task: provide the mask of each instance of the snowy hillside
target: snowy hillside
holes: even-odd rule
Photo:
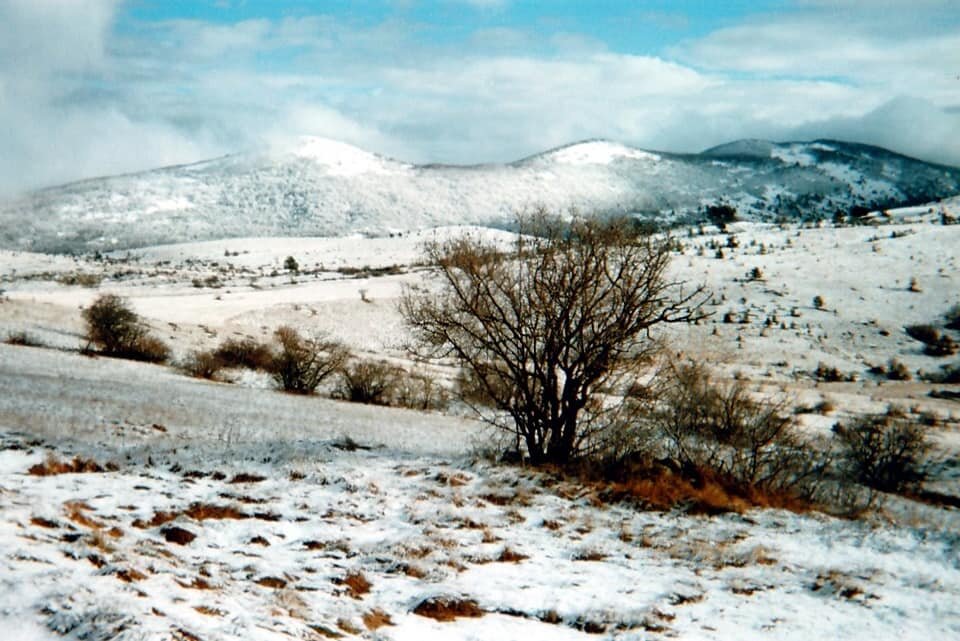
[[[90,180],[39,191],[0,207],[0,247],[44,251],[79,251],[128,248],[167,243],[258,236],[339,236],[355,233],[374,235],[454,224],[506,225],[516,212],[541,204],[554,210],[623,213],[669,220],[700,219],[706,206],[723,201],[735,205],[744,219],[769,220],[781,217],[823,218],[856,206],[883,208],[927,202],[960,193],[960,169],[933,165],[873,147],[830,141],[807,143],[736,142],[693,155],[648,152],[607,141],[590,141],[563,147],[505,165],[452,166],[407,164],[326,139],[304,138],[292,146],[141,173]]]
[[[391,237],[253,238],[173,244],[78,257],[0,250],[0,340],[29,345],[0,344],[0,637],[5,641],[209,641],[359,639],[406,641],[500,639],[550,640],[747,639],[955,639],[960,633],[960,405],[955,384],[929,382],[929,374],[956,360],[930,355],[903,328],[916,322],[942,325],[945,312],[960,302],[960,226],[941,223],[960,216],[960,199],[876,215],[869,225],[732,223],[727,233],[697,225],[678,233],[671,275],[710,287],[712,317],[667,334],[672,350],[710,366],[718,377],[740,379],[758,396],[786,399],[798,429],[813,437],[865,413],[898,412],[924,425],[933,448],[928,498],[887,495],[861,519],[745,507],[726,514],[701,513],[685,503],[665,512],[553,473],[495,464],[483,455],[493,447],[491,432],[457,406],[426,412],[279,393],[264,374],[230,369],[217,382],[192,379],[175,367],[85,356],[81,309],[103,292],[121,293],[181,360],[192,349],[211,349],[229,337],[267,340],[281,324],[342,340],[362,359],[384,359],[450,387],[456,370],[411,359],[396,300],[405,287],[429,287],[435,280],[420,260],[422,241],[471,235],[508,243],[510,234],[487,228],[443,228]],[[597,144],[567,148],[525,162],[581,166],[666,161],[628,148]],[[339,175],[415,170],[366,153],[324,155],[325,146],[301,152]],[[897,360],[914,380],[890,380],[873,369]],[[844,380],[819,380],[819,364],[837,369]],[[295,256],[299,270],[285,269],[286,256]]]

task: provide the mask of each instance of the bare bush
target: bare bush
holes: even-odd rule
[[[279,351],[274,357],[270,366],[270,372],[276,382],[284,391],[301,394],[312,394],[321,382],[333,374],[341,370],[349,355],[348,349],[340,343],[324,337],[314,338],[303,337],[294,329],[288,326],[282,326],[276,330],[275,337],[279,344]]]
[[[960,330],[960,304],[955,304],[944,314],[945,328],[953,330]]]
[[[380,405],[389,405],[393,403],[398,383],[405,373],[402,369],[385,362],[360,360],[343,367],[340,373],[340,380],[335,392],[335,396],[353,402]]]
[[[659,402],[651,418],[656,429],[666,438],[668,455],[688,478],[707,474],[742,490],[790,491],[811,497],[827,463],[797,432],[795,422],[784,401],[755,400],[741,381],[724,384],[714,382],[703,367],[696,365],[671,366],[662,390],[658,394]]]
[[[117,356],[128,359],[156,363],[161,363],[167,361],[170,357],[170,349],[163,341],[156,337],[146,333],[135,339],[120,352]]]
[[[240,339],[230,338],[223,341],[212,353],[219,361],[223,367],[239,367],[265,371],[269,370],[274,359],[274,355],[269,345],[248,337]]]
[[[34,337],[25,331],[18,331],[14,332],[10,332],[5,339],[4,342],[9,345],[26,346],[31,346],[36,347],[42,344],[34,338]]]
[[[428,376],[421,374],[409,374],[400,377],[396,384],[394,397],[396,405],[410,409],[427,410],[440,410],[448,406],[449,400],[448,390]]]
[[[104,354],[109,356],[154,362],[161,362],[169,358],[169,348],[160,340],[149,335],[139,316],[134,312],[125,299],[113,294],[102,294],[81,313],[87,325],[86,338]]]
[[[222,367],[222,363],[212,351],[193,351],[187,357],[180,366],[182,370],[191,376],[198,378],[209,379],[214,379]]]
[[[927,457],[931,448],[926,432],[923,426],[906,418],[889,414],[883,415],[873,415],[860,418],[846,425],[839,424],[833,430],[841,446],[841,457],[844,472],[849,479],[881,491],[895,492],[914,487],[927,477]]]
[[[927,324],[919,324],[904,327],[906,333],[911,337],[926,344],[936,343],[941,337],[940,331],[931,325]]]
[[[894,358],[889,361],[885,371],[887,379],[899,381],[908,381],[912,379],[912,375],[908,367],[904,363]]]
[[[573,220],[567,225],[543,213],[522,220],[514,245],[505,253],[493,244],[466,237],[427,246],[427,261],[437,267],[442,287],[436,294],[406,290],[400,309],[420,343],[422,357],[454,357],[467,372],[473,386],[489,397],[496,411],[481,414],[487,420],[517,435],[533,463],[563,463],[596,450],[610,430],[622,428],[623,389],[660,348],[649,332],[661,324],[691,321],[705,316],[698,311],[707,300],[703,289],[667,280],[666,271],[671,257],[669,240],[635,236],[624,221]]]

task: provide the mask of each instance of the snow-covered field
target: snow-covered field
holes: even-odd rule
[[[23,331],[42,347],[0,346],[0,637],[17,641],[44,639],[307,639],[359,637],[393,639],[810,639],[960,639],[960,520],[956,508],[924,506],[899,499],[861,521],[772,510],[713,516],[655,512],[601,501],[592,489],[523,468],[496,466],[483,456],[488,436],[482,425],[464,416],[365,406],[276,393],[262,377],[234,374],[234,383],[197,381],[169,367],[82,356],[81,308],[103,292],[122,293],[173,349],[176,359],[236,335],[266,339],[279,324],[330,334],[365,356],[385,357],[416,370],[403,347],[407,336],[395,304],[403,286],[429,287],[429,269],[419,264],[421,242],[464,230],[446,229],[383,238],[243,239],[145,248],[93,258],[0,251],[0,337]],[[819,228],[736,223],[726,235],[710,229],[679,232],[673,275],[711,287],[715,314],[709,321],[671,334],[671,350],[706,361],[723,376],[740,377],[767,393],[787,393],[805,429],[825,431],[850,415],[894,407],[936,419],[930,433],[943,460],[935,490],[960,496],[960,402],[927,396],[932,389],[958,390],[916,379],[955,359],[930,358],[902,329],[910,323],[936,323],[960,298],[960,226],[941,226],[918,210],[877,227]],[[40,476],[27,474],[31,466],[76,458],[95,462],[106,471]],[[893,383],[867,372],[894,359],[904,362],[916,380]],[[817,382],[811,374],[820,361],[856,378],[844,383]],[[423,614],[468,614],[443,622]],[[287,255],[299,262],[299,272],[284,269]],[[431,372],[442,382],[453,375],[443,369]],[[502,232],[467,229],[504,239]],[[826,400],[834,409],[810,410]]]

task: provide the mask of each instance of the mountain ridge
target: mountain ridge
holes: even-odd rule
[[[630,215],[666,223],[697,221],[711,204],[724,202],[736,207],[744,219],[823,218],[858,207],[877,209],[931,202],[960,193],[960,169],[926,162],[871,145],[824,139],[779,143],[754,139],[734,141],[691,154],[646,150],[606,139],[589,139],[564,145],[508,163],[468,165],[411,164],[327,138],[301,137],[292,144],[128,174],[87,179],[39,190],[0,206],[0,247],[60,252],[131,248],[145,245],[246,236],[335,236],[353,233],[378,235],[450,224],[507,225],[518,212],[541,204],[551,210]]]

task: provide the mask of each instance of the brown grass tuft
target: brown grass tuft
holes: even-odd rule
[[[39,463],[30,467],[28,473],[35,476],[47,476],[71,473],[100,473],[104,471],[102,467],[94,461],[77,456],[72,460],[62,461],[56,458],[55,454],[49,453],[43,463]]]
[[[425,617],[444,622],[454,621],[458,618],[481,618],[485,613],[474,600],[448,597],[432,597],[423,601],[414,608],[413,613]]]
[[[408,564],[402,564],[400,570],[407,576],[413,578],[422,579],[427,576],[427,571],[418,565]]]
[[[191,589],[206,590],[211,590],[215,587],[207,581],[201,577],[195,577],[192,582],[188,584],[180,581],[175,581],[182,587]]]
[[[104,527],[104,524],[86,515],[84,511],[93,509],[89,505],[80,501],[70,501],[63,504],[67,519],[77,524],[88,528],[97,529]]]
[[[245,483],[257,483],[266,480],[266,477],[260,475],[248,473],[238,473],[228,482],[232,484]]]
[[[278,577],[267,576],[256,580],[255,583],[264,587],[276,589],[280,589],[286,587],[287,581]]]
[[[133,568],[121,569],[116,572],[116,577],[123,582],[130,583],[140,581],[146,578],[146,575]]]
[[[204,605],[194,606],[194,610],[202,614],[209,616],[214,616],[221,617],[226,614],[224,611]]]
[[[361,572],[350,572],[339,582],[347,587],[349,595],[355,599],[360,599],[364,594],[368,594],[372,585],[368,580]]]
[[[572,560],[577,561],[593,561],[593,562],[605,560],[608,556],[606,554],[600,551],[592,549],[587,549],[576,552],[572,557]]]
[[[622,482],[611,483],[600,486],[597,494],[605,503],[625,501],[639,504],[649,509],[666,510],[683,505],[689,513],[710,515],[731,512],[742,513],[753,507],[786,509],[799,513],[807,512],[813,507],[811,503],[786,491],[765,490],[754,487],[739,487],[703,472],[696,482],[667,471],[659,471],[648,476],[635,478]]]
[[[382,627],[389,625],[394,625],[389,614],[379,609],[375,609],[366,613],[362,616],[362,620],[366,628],[371,631],[374,631]]]
[[[141,529],[146,529],[159,526],[176,519],[180,514],[176,512],[157,511],[149,521],[137,519],[132,522],[132,526]]]
[[[30,523],[35,526],[46,528],[54,529],[59,528],[59,524],[55,521],[40,517],[35,516],[30,518]]]
[[[186,545],[190,543],[195,539],[197,535],[185,529],[175,526],[170,526],[161,530],[160,534],[162,535],[167,542],[173,543],[179,545]]]
[[[200,503],[193,503],[182,513],[194,520],[201,521],[209,519],[246,519],[250,516],[232,505],[219,505]]]
[[[497,561],[502,562],[506,562],[517,563],[530,557],[515,551],[508,547],[505,547],[497,558]]]

